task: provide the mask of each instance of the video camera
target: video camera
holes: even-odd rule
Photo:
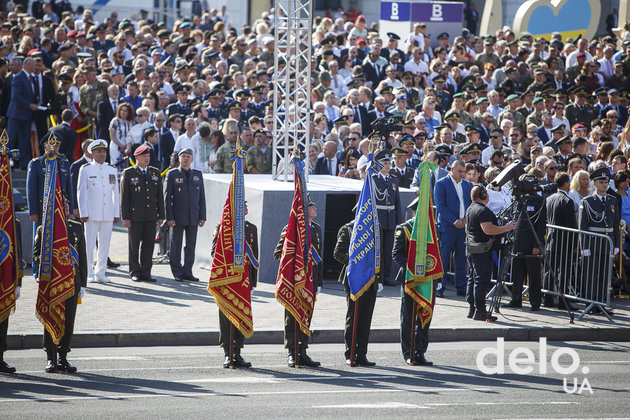
[[[552,183],[546,184],[541,186],[534,175],[521,176],[524,174],[524,167],[520,160],[515,160],[512,164],[508,165],[491,183],[492,186],[499,188],[506,184],[507,182],[512,181],[512,195],[517,199],[540,192],[544,194],[551,194],[557,191],[557,183]]]
[[[403,127],[402,126],[403,121],[402,117],[390,116],[386,116],[377,119],[371,123],[373,132],[378,133],[382,135],[387,134],[394,132],[402,131]]]

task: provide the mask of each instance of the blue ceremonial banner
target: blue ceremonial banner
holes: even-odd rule
[[[372,175],[380,170],[381,164],[374,160],[374,156],[370,153],[369,157],[370,161],[366,178],[358,201],[354,226],[351,237],[349,253],[349,261],[347,269],[347,276],[352,300],[356,300],[371,286],[380,270],[380,231],[374,196],[374,189]]]
[[[44,185],[43,207],[44,211],[42,225],[43,227],[39,273],[39,277],[45,281],[49,281],[53,275],[53,245],[54,241],[55,191],[58,175],[58,163],[57,156],[53,151],[49,151],[46,155],[46,173]]]
[[[245,265],[245,216],[244,211],[245,197],[243,167],[243,163],[245,156],[245,152],[242,147],[237,146],[236,150],[232,151],[230,155],[231,159],[234,160],[233,169],[234,174],[232,186],[233,190],[232,198],[233,202],[234,218],[234,253],[233,258],[234,266],[241,267]]]

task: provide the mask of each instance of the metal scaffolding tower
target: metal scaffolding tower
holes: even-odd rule
[[[292,166],[290,159],[294,147],[299,146],[308,156],[310,134],[311,85],[312,9],[311,0],[275,0],[274,21],[274,35],[275,39],[274,52],[274,108],[272,175],[274,180],[288,181]]]

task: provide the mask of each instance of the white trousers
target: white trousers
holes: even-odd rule
[[[88,271],[88,279],[95,276],[100,277],[105,276],[112,232],[113,228],[113,221],[92,221],[88,219],[84,226],[86,241],[86,252]],[[96,268],[94,268],[94,253],[96,246],[98,238],[98,250]]]

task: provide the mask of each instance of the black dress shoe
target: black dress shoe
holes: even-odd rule
[[[474,308],[470,308],[468,313],[467,318],[473,318],[475,311],[475,309]]]
[[[444,293],[443,290],[439,290],[435,292],[435,296],[438,297],[444,297]]]
[[[0,360],[0,373],[15,373],[16,371],[15,367],[13,367],[7,364],[4,360]]]
[[[289,368],[295,368],[296,364],[296,363],[294,355],[290,353],[288,356],[288,361],[287,363]]]
[[[132,275],[131,278],[132,281],[136,282],[140,282],[141,280],[141,278],[137,275]]]
[[[195,282],[199,282],[200,281],[199,278],[195,277],[191,275],[190,276],[186,275],[187,276],[182,276],[183,279],[189,281]]]
[[[178,282],[182,282],[184,281],[183,277],[179,276],[175,276],[177,277],[174,277],[174,280]]]
[[[458,290],[457,292],[457,296],[466,296],[466,292],[464,291]]]
[[[120,267],[121,264],[113,261],[108,257],[107,262],[107,267],[110,268],[116,268]]]
[[[143,276],[142,281],[147,282],[151,282],[153,283],[158,281],[154,278],[150,277],[144,277]]]
[[[478,312],[478,311],[474,314],[473,318],[474,320],[487,321],[496,321],[498,318],[489,314],[486,312]]]
[[[346,359],[346,362],[345,360],[346,365],[351,366],[351,359]]]
[[[423,354],[418,354],[414,359],[414,365],[423,366],[432,366],[433,364],[433,362],[427,360]]]
[[[502,307],[511,308],[522,308],[522,301],[516,300],[512,300],[509,302],[501,305]]]
[[[77,372],[77,368],[69,363],[66,358],[60,358],[57,366],[60,371],[64,372],[73,373]]]
[[[230,367],[230,358],[229,356],[225,356],[225,359],[223,364],[223,368],[227,368],[226,369]]]
[[[244,368],[251,368],[252,364],[243,359],[241,355],[239,354],[235,354],[234,357],[234,365],[235,367]]]
[[[56,364],[51,360],[48,360],[45,368],[45,372],[48,373],[54,373],[58,372],[58,368]]]
[[[366,356],[362,356],[360,357],[356,357],[355,363],[359,366],[368,367],[376,366],[376,363],[374,362],[369,361]]]
[[[303,352],[301,353],[300,354],[299,361],[300,365],[302,365],[308,367],[320,367],[321,363],[319,361],[315,361],[310,358],[306,353],[307,352]]]
[[[533,306],[529,309],[531,310],[529,311],[536,312],[540,311],[540,307],[538,306]]]

